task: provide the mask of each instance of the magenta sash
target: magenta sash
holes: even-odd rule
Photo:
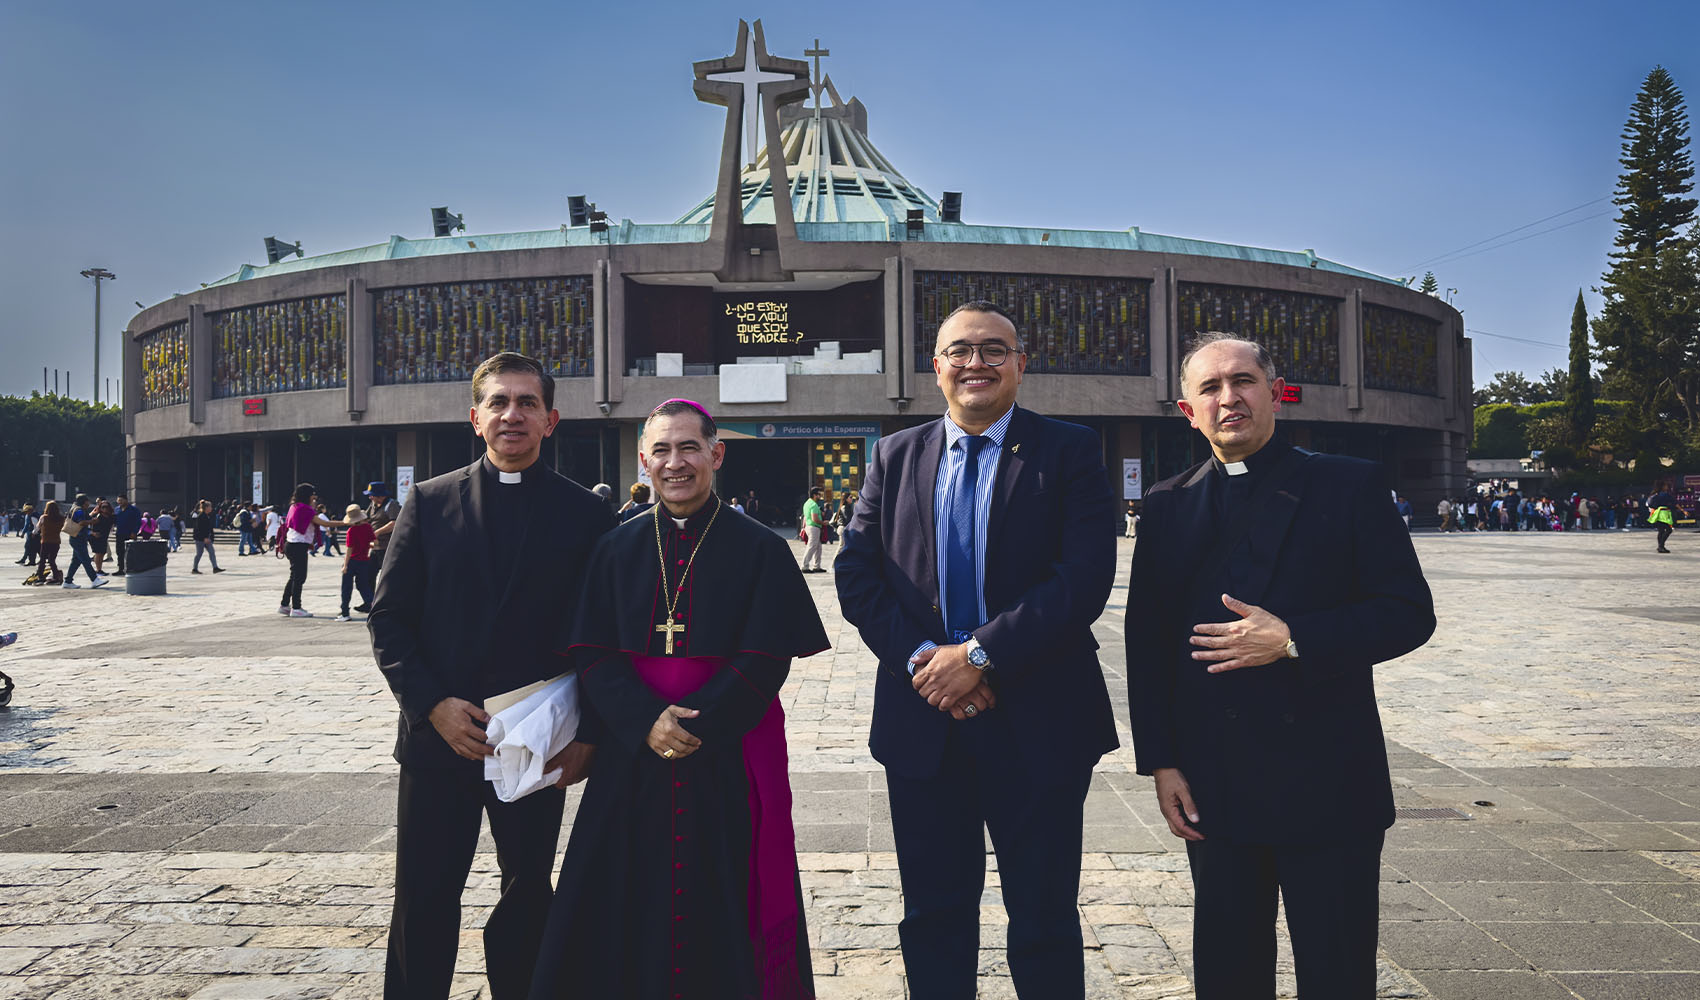
[[[800,992],[797,965],[798,903],[796,885],[797,864],[783,711],[776,697],[758,724],[743,737],[743,754],[748,782],[752,837],[749,860],[750,882],[748,890],[749,929],[766,1000],[779,1000],[812,993]],[[721,657],[652,657],[633,655],[632,662],[639,677],[660,696],[674,703],[697,689],[724,665]]]

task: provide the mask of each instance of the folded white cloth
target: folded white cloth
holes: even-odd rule
[[[511,802],[552,784],[561,776],[560,768],[544,773],[544,764],[571,742],[575,735],[580,716],[576,674],[555,679],[513,705],[493,714],[486,728],[488,742],[495,747],[495,754],[484,759],[484,778],[492,782],[500,801]]]

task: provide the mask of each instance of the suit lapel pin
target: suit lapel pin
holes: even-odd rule
[[[1017,454],[1019,453],[1020,443],[1017,443],[1011,446],[1011,452]]]

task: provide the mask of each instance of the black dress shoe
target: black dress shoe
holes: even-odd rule
[[[371,609],[369,604],[361,604],[353,608],[354,611],[360,613],[369,613]]]

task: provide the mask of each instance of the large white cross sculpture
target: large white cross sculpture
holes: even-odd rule
[[[759,85],[763,83],[794,79],[790,74],[761,71],[758,67],[754,32],[750,32],[745,37],[743,70],[735,73],[710,74],[707,78],[712,81],[737,83],[743,86],[743,103],[748,139],[748,162],[753,165],[757,160],[758,141],[758,120],[760,105]]]

